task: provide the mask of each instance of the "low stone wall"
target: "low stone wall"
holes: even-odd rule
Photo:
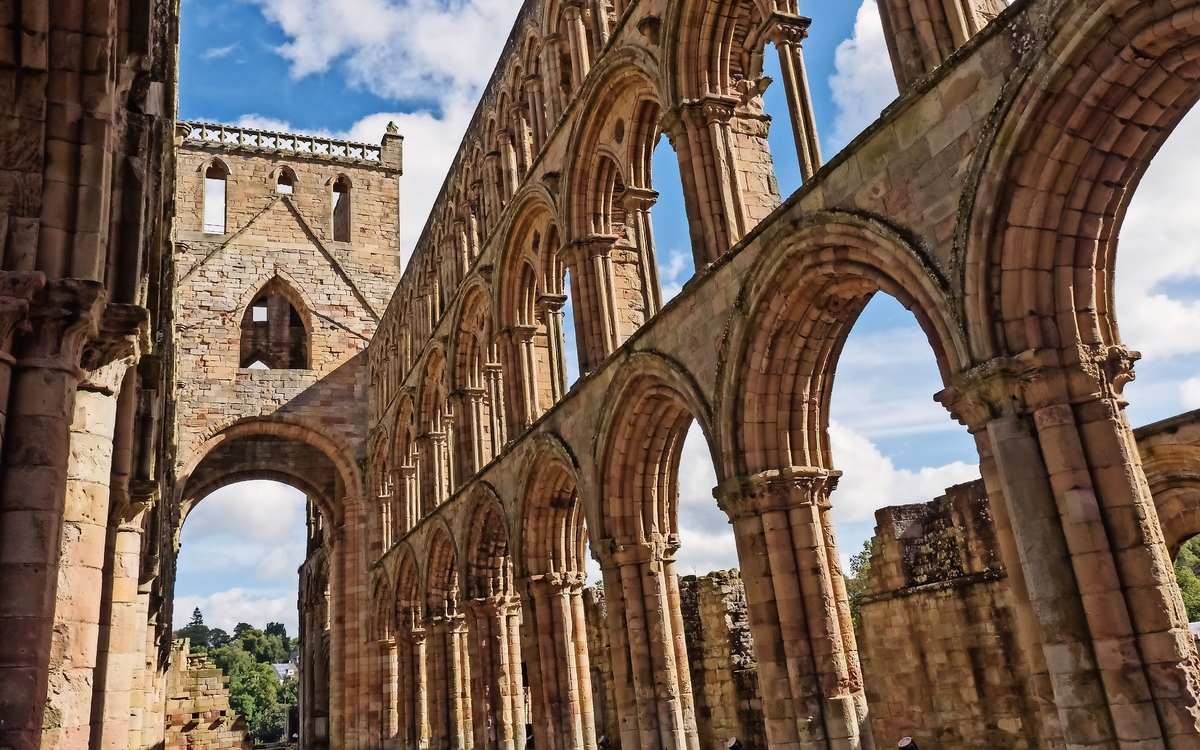
[[[944,495],[926,503],[878,509],[870,570],[855,630],[876,747],[895,747],[900,738],[911,735],[921,747],[951,747],[962,750],[1024,749],[1036,747],[1037,718],[1033,702],[1026,692],[1026,670],[1017,645],[1013,607],[1004,569],[999,560],[994,528],[982,480],[949,488]]]
[[[231,710],[227,685],[230,679],[208,659],[206,654],[190,654],[190,642],[186,639],[173,643],[167,678],[165,750],[251,750],[252,743],[249,737],[245,719]]]

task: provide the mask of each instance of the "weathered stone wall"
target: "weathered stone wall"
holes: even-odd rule
[[[1018,648],[1011,591],[996,551],[995,531],[982,481],[949,487],[945,495],[926,503],[878,509],[866,595],[862,600],[856,630],[872,726],[877,747],[894,747],[901,738],[912,735],[920,747],[948,747],[976,750],[1037,748],[1037,716],[1027,692],[1028,671]]]
[[[228,678],[205,654],[190,654],[190,641],[184,639],[173,644],[167,678],[165,750],[249,750],[253,745],[248,733],[246,720],[229,706]]]
[[[726,571],[715,571],[705,576],[686,576],[679,579],[680,599],[694,696],[698,736],[702,750],[727,750],[729,741],[736,737],[747,750],[766,750],[767,744],[752,638],[750,633],[744,584],[737,569]]]

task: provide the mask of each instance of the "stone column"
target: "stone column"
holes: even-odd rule
[[[618,712],[622,728],[622,748],[650,750],[699,750],[689,677],[683,677],[688,667],[685,641],[676,638],[677,614],[672,612],[672,590],[675,597],[674,607],[678,610],[678,588],[666,578],[674,569],[665,562],[678,546],[678,538],[656,538],[649,541],[623,544],[610,539],[601,540],[593,546],[600,558],[603,571]]]
[[[110,487],[119,397],[124,384],[136,389],[136,377],[126,378],[139,356],[139,343],[148,348],[149,312],[133,305],[108,305],[104,311],[99,334],[85,349],[81,363],[87,372],[76,393],[71,431],[54,622],[47,703],[43,727],[42,748],[73,748],[87,745],[92,733],[93,687],[125,693],[117,701],[127,703],[131,673],[109,683],[97,658],[101,644],[103,599],[112,570],[105,571],[110,505]],[[107,738],[107,747],[123,747],[128,741],[128,705],[124,709],[123,734]],[[118,594],[132,606],[136,590],[127,578]],[[134,549],[134,573],[140,542]],[[97,695],[102,706],[107,696]],[[133,392],[125,400],[137,397]],[[124,650],[132,651],[132,642]]]
[[[731,182],[737,169],[728,162],[729,154],[725,142],[729,122],[736,100],[730,98],[708,97],[699,101],[683,105],[664,114],[663,126],[678,157],[696,269],[701,271],[722,256],[742,234],[741,221],[735,206],[735,191]]]
[[[535,746],[563,750],[594,750],[596,746],[595,723],[591,704],[590,671],[587,653],[586,628],[581,601],[577,603],[584,581],[582,573],[555,573],[530,577],[521,582],[526,607],[522,610],[526,665],[530,668],[531,703],[534,710]]]
[[[547,332],[552,398],[553,403],[560,401],[566,394],[568,389],[563,324],[564,314],[563,309],[567,300],[566,294],[542,294],[538,301],[540,318]]]
[[[403,514],[404,526],[400,536],[412,529],[422,517],[420,506],[420,493],[417,478],[418,474],[417,467],[413,465],[403,465],[398,470],[401,485],[404,496],[404,503]]]
[[[27,320],[31,297],[45,285],[45,278],[43,274],[35,272],[0,272],[0,447],[2,447],[8,409],[13,368],[15,361],[12,352],[14,337],[18,327]]]
[[[771,746],[827,750],[869,749],[874,747],[845,593],[844,582],[828,517],[829,497],[841,473],[812,467],[792,467],[729,481],[714,493],[733,524],[742,576],[746,583],[749,620],[755,646],[768,740]]]
[[[475,747],[481,750],[524,750],[524,697],[513,688],[520,686],[520,658],[512,662],[513,646],[519,639],[520,602],[504,596],[493,596],[472,601],[467,604],[470,642],[469,656],[472,688],[472,719]]]
[[[532,133],[532,143],[531,158],[536,157],[545,141],[547,124],[546,120],[542,77],[535,75],[529,75],[524,80],[529,112],[529,119]]]
[[[1061,351],[1045,349],[985,363],[961,375],[938,399],[968,425],[986,425],[1019,560],[1005,560],[1007,567],[1021,567],[1028,599],[1017,606],[1030,609],[1035,619],[1066,744],[1116,748],[1135,736],[1148,745],[1182,748],[1200,745],[1197,657],[1174,581],[1172,567],[1132,434],[1124,415],[1123,385],[1132,378],[1132,364],[1138,355],[1118,346],[1096,345]]]
[[[572,92],[577,92],[590,70],[590,56],[587,43],[586,30],[582,15],[581,0],[568,0],[563,5],[562,14],[567,26],[567,40],[569,44],[572,65],[571,76],[571,84]]]
[[[0,489],[0,633],[0,697],[0,744],[19,748],[36,747],[41,743],[52,645],[71,435],[77,387],[85,374],[80,367],[85,343],[97,333],[104,301],[100,284],[61,279],[48,283],[29,306],[28,329],[15,337],[5,430],[6,452]]]
[[[550,94],[545,100],[547,113],[546,136],[548,138],[565,111],[567,103],[564,99],[561,84],[561,78],[559,45],[564,41],[558,33],[551,33],[542,38],[544,67],[547,72],[543,84]]]
[[[426,634],[424,628],[402,623],[398,664],[399,678],[398,717],[399,724],[398,750],[427,750],[430,746],[428,695],[430,675],[427,669],[426,650]],[[419,613],[413,613],[414,622],[419,622]]]
[[[497,360],[494,344],[490,349],[487,363],[484,367],[484,375],[486,394],[489,406],[490,429],[487,456],[488,461],[498,455],[507,441],[503,373],[503,369]]]
[[[574,311],[577,347],[580,357],[581,376],[595,369],[621,343],[618,339],[617,302],[615,295],[611,255],[616,236],[593,236],[564,247],[564,263],[570,271],[572,296],[576,303]]]
[[[144,595],[139,594],[141,563],[142,534],[145,517],[158,498],[158,485],[151,482],[129,482],[128,475],[124,476],[124,487],[119,482],[121,478],[114,470],[110,498],[108,538],[105,553],[105,586],[100,635],[100,643],[92,719],[92,749],[123,750],[130,744],[132,696],[135,673],[143,667],[145,636]]]
[[[626,224],[633,229],[634,241],[639,251],[639,274],[641,279],[647,319],[659,311],[663,305],[650,211],[659,194],[653,190],[628,186],[622,198],[622,204],[626,213]]]
[[[500,143],[501,160],[500,164],[503,190],[503,201],[506,205],[512,198],[520,181],[516,151],[512,134],[507,130],[501,130],[498,135]]]
[[[820,167],[822,162],[810,90],[803,58],[802,43],[807,36],[811,19],[779,13],[775,13],[772,18],[773,27],[770,32],[770,39],[775,45],[779,56],[783,80],[802,179],[806,183]]]

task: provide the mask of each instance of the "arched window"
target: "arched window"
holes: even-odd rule
[[[276,191],[278,194],[289,195],[293,194],[296,180],[294,172],[289,167],[281,167],[278,173],[276,183]]]
[[[203,212],[203,218],[204,232],[210,234],[224,234],[226,230],[226,188],[229,171],[226,165],[219,160],[214,160],[207,168],[205,172]]]
[[[344,176],[339,176],[335,181],[333,187],[333,242],[350,242],[351,188],[349,180]]]
[[[264,286],[245,311],[242,321],[240,353],[240,367],[252,369],[309,369],[309,350],[308,333],[302,317],[281,290],[281,282],[274,281]]]

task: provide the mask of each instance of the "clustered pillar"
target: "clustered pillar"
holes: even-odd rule
[[[795,467],[731,481],[721,488],[719,502],[732,521],[742,575],[746,583],[749,617],[759,668],[768,740],[772,746],[854,750],[874,748],[844,581],[833,537],[829,498],[840,473],[811,467]]]
[[[1048,349],[988,362],[965,373],[937,398],[977,433],[985,429],[995,469],[984,476],[1000,486],[1005,503],[1003,524],[997,524],[1007,568],[1023,572],[1014,588],[1020,620],[1037,625],[1021,629],[1027,645],[1045,656],[1031,658],[1034,674],[1047,673],[1058,720],[1047,719],[1043,734],[1062,737],[1068,746],[1117,747],[1132,740],[1171,748],[1192,746],[1200,706],[1196,701],[1197,655],[1173,578],[1173,570],[1121,397],[1122,386],[1132,378],[1133,355],[1121,346],[1081,347],[1069,357]]]

